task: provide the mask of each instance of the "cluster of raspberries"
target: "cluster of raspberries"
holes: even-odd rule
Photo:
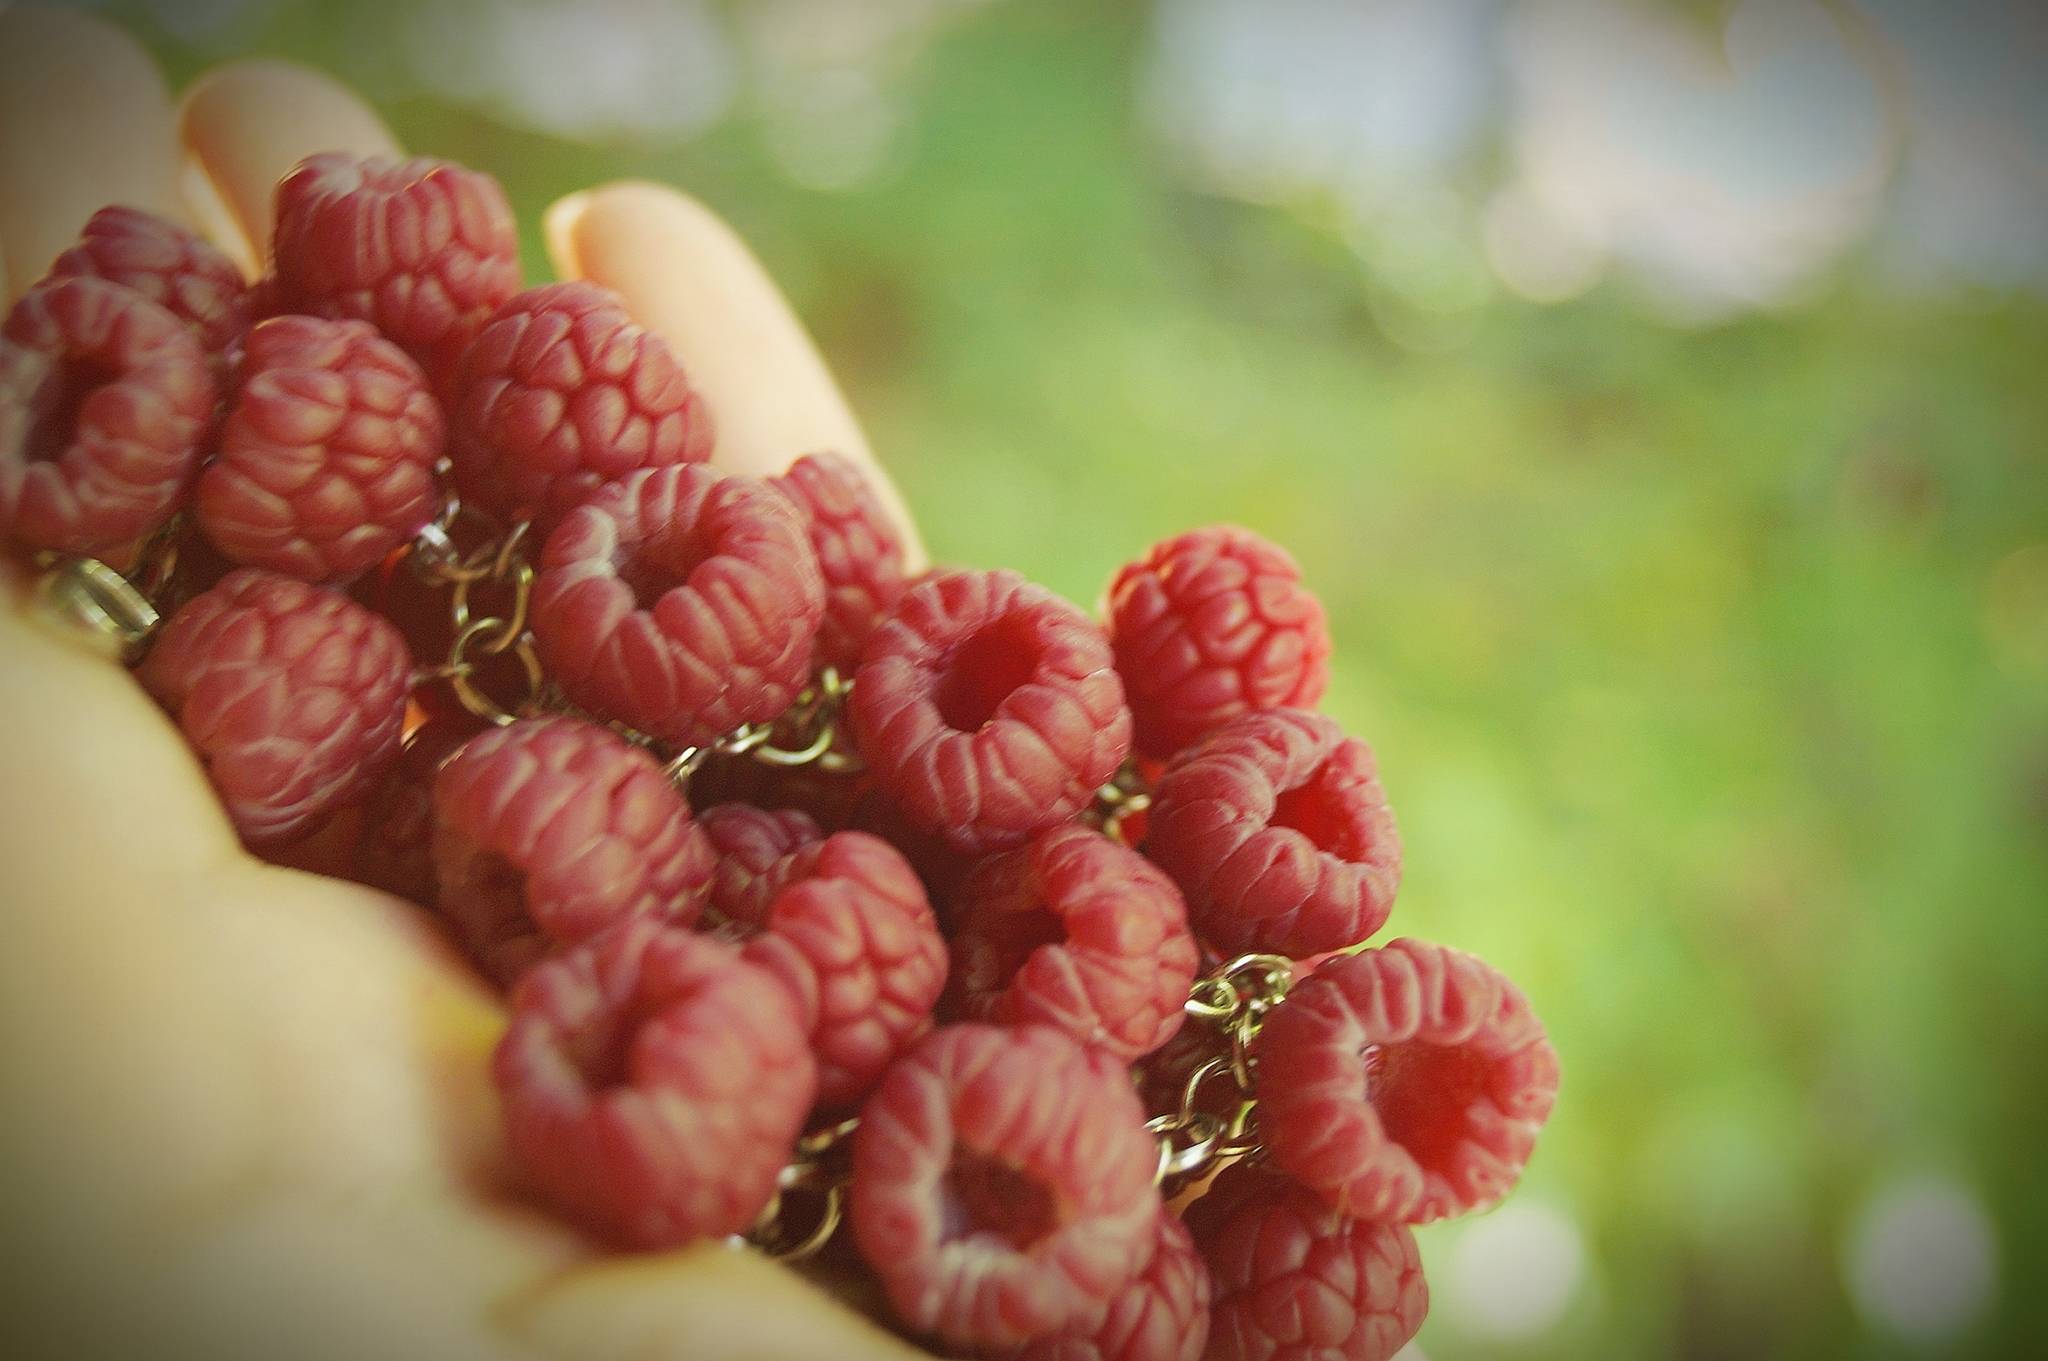
[[[0,534],[17,554],[94,555],[123,569],[174,540],[179,564],[139,679],[179,723],[245,841],[260,852],[326,837],[355,878],[426,905],[510,1003],[494,1066],[511,1146],[538,1196],[606,1242],[643,1251],[748,1231],[771,1204],[800,1139],[857,1120],[844,1189],[852,1240],[909,1333],[964,1355],[1051,1358],[1388,1357],[1416,1332],[1428,1299],[1410,1226],[1490,1205],[1515,1184],[1556,1093],[1557,1058],[1521,992],[1472,956],[1408,939],[1361,949],[1390,914],[1401,851],[1370,749],[1318,712],[1330,650],[1323,610],[1285,552],[1242,528],[1205,528],[1165,541],[1114,575],[1097,619],[1010,571],[938,570],[909,579],[896,533],[855,464],[815,453],[772,480],[712,473],[713,419],[659,336],[634,324],[619,298],[585,282],[521,289],[514,219],[495,181],[451,163],[327,155],[308,158],[279,184],[272,272],[251,287],[225,258],[178,226],[123,207],[102,210],[0,330]],[[495,724],[448,700],[445,659],[471,601],[392,568],[466,525],[474,543],[522,548],[521,653],[501,619],[490,652],[533,658],[561,703]],[[1225,1170],[1183,1218],[1162,1208],[1163,1150],[1147,1114],[1175,1111],[1221,1056],[1255,1076],[1257,1152]],[[774,768],[730,750],[684,776],[662,759],[783,716],[827,666],[851,678],[837,766]],[[1298,960],[1295,985],[1239,1043],[1185,1019],[1196,980],[1249,952]],[[1100,810],[1111,786],[1150,794],[1105,834]]]

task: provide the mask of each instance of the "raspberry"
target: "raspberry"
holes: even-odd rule
[[[840,454],[824,453],[803,456],[780,478],[770,479],[802,510],[826,586],[826,615],[816,643],[815,665],[832,665],[850,674],[872,629],[905,589],[902,543],[861,469]]]
[[[947,951],[919,881],[901,855],[880,839],[851,830],[802,845],[785,858],[779,875],[784,882],[767,916],[765,931],[746,946],[746,957],[771,969],[803,1000],[819,1070],[818,1102],[823,1107],[842,1108],[864,1098],[889,1064],[931,1029],[933,1007],[947,979]]]
[[[535,966],[512,994],[512,1021],[495,1054],[494,1071],[513,1153],[549,1198],[605,1236],[637,1248],[663,1248],[747,1229],[771,1197],[811,1104],[816,1072],[792,1000],[780,983],[718,940],[642,917],[620,923],[569,953]]]
[[[1099,1304],[1081,1324],[1029,1343],[1009,1361],[1200,1361],[1208,1338],[1212,1277],[1181,1220],[1170,1213],[1159,1215],[1157,1246],[1145,1271],[1113,1299]]]
[[[1297,709],[1251,711],[1230,721],[1175,757],[1154,791],[1144,851],[1180,884],[1196,934],[1224,956],[1253,950],[1304,956],[1357,944],[1379,929],[1389,913],[1399,880],[1400,844],[1368,745],[1345,736],[1334,720]]]
[[[798,810],[766,811],[741,802],[713,806],[697,814],[697,824],[703,829],[718,859],[709,894],[709,908],[749,932],[764,927],[775,899],[799,868],[794,853],[824,839],[813,818]]]
[[[1559,1075],[1557,1056],[1521,991],[1473,955],[1423,942],[1399,938],[1384,947],[1330,959],[1268,1014],[1254,1047],[1260,1096],[1259,1121],[1269,1152],[1279,1165],[1344,1213],[1420,1224],[1485,1207],[1507,1193],[1517,1181],[1554,1102]]]
[[[1158,1150],[1123,1067],[1102,1051],[1085,1049],[1060,1032],[1044,1027],[1008,1028],[970,1024],[939,1028],[890,1068],[861,1111],[848,1201],[856,1242],[906,1325],[955,1345],[1000,1348],[1072,1326],[1130,1285],[1154,1248],[1160,1201],[1153,1179]]]
[[[542,659],[573,703],[679,746],[704,743],[743,724],[771,719],[787,707],[808,678],[812,640],[823,612],[823,587],[798,515],[789,500],[756,478],[720,476],[702,464],[683,464],[639,472],[608,486],[570,514],[547,540],[533,593],[532,622]]]
[[[529,516],[543,535],[602,486],[636,471],[708,459],[713,441],[711,418],[702,400],[690,387],[662,337],[632,323],[618,294],[585,281],[532,288],[510,299],[492,316],[464,356],[450,395],[451,455],[458,487],[469,502],[508,520]]]
[[[1241,1164],[1226,1169],[1188,1212],[1188,1224],[1214,1277],[1207,1361],[1270,1361],[1274,1358],[1327,1358],[1331,1361],[1387,1361],[1416,1334],[1428,1311],[1428,1291],[1413,1233],[1404,1225],[1345,1217],[1305,1189],[1269,1169]]]
[[[289,316],[264,321],[248,333],[242,364],[242,386],[221,435],[219,455],[200,477],[196,501],[197,518],[214,545],[239,562],[318,582],[343,583],[352,580],[417,533],[436,513],[437,496],[432,469],[443,447],[442,415],[417,364],[365,322]]]
[[[1314,594],[1299,586],[1299,570],[1287,552],[1252,532],[1232,525],[1194,530],[1155,545],[1144,558],[1121,568],[1105,593],[1105,614],[1134,718],[1136,748],[1145,755],[1164,760],[1218,724],[1248,710],[1278,707],[1313,708],[1327,687],[1330,644],[1324,610]]]
[[[1161,1046],[1178,1030],[1199,959],[1180,894],[1169,879],[1140,855],[1086,827],[1070,824],[1043,834],[1024,848],[990,857],[977,866],[959,890],[953,981],[966,1017],[1008,1024],[1046,1023],[1128,1062]]]
[[[393,626],[340,594],[258,569],[240,569],[186,604],[164,625],[138,675],[145,687],[172,714],[203,763],[243,841],[254,843],[288,840],[311,830],[332,813],[364,795],[398,757],[410,672],[404,641]]]
[[[238,267],[224,254],[191,231],[155,214],[129,207],[110,206],[97,211],[82,230],[80,243],[60,254],[49,270],[50,277],[97,277],[134,289],[198,329],[203,349],[218,357],[252,325],[252,299]]]
[[[716,860],[710,846],[656,760],[603,727],[575,718],[556,716],[514,722],[471,739],[443,765],[435,779],[433,853],[441,906],[487,973],[508,984],[555,947],[576,944],[624,917],[648,914],[687,928],[701,913]]]
[[[1130,718],[1105,638],[1083,612],[1013,571],[935,572],[907,591],[869,639],[847,709],[858,746],[876,777],[920,830],[938,830],[959,850],[978,853],[1014,847],[1073,816],[1115,771],[1129,748]]]
[[[449,377],[463,348],[493,311],[518,291],[521,282],[516,223],[502,189],[491,176],[434,158],[356,157],[343,151],[309,155],[280,181],[275,192],[274,303],[278,310],[369,321],[416,360],[438,388]]]
[[[16,302],[0,332],[0,531],[32,548],[79,554],[96,553],[134,539],[168,520],[184,499],[213,415],[217,388],[196,332],[179,318],[132,289],[94,277],[43,282]]]

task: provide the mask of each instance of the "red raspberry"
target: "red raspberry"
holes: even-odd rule
[[[352,580],[416,534],[435,514],[438,499],[432,470],[444,444],[441,413],[417,364],[365,322],[288,315],[261,322],[246,337],[240,391],[222,432],[219,455],[199,479],[196,514],[208,537],[230,558],[311,581],[341,584]]]
[[[1223,956],[1257,950],[1300,956],[1344,948],[1367,938],[1386,921],[1400,877],[1400,844],[1369,747],[1322,715],[1288,709],[1247,712],[1214,731],[1173,760],[1153,792],[1144,851],[1180,884],[1196,934]]]
[[[532,623],[543,661],[573,703],[676,745],[702,744],[744,724],[772,719],[789,705],[809,676],[811,642],[823,613],[823,586],[798,515],[789,500],[758,479],[721,476],[702,464],[681,464],[641,472],[607,486],[568,516],[546,542],[532,599]]]
[[[1428,1290],[1413,1233],[1404,1225],[1346,1217],[1302,1187],[1267,1168],[1239,1164],[1225,1170],[1188,1212],[1187,1222],[1215,1279],[1206,1361],[1271,1361],[1300,1358],[1352,1361],[1387,1361],[1415,1336],[1428,1312]]]
[[[1313,708],[1326,688],[1331,647],[1324,610],[1316,596],[1299,585],[1299,569],[1283,548],[1234,525],[1194,530],[1155,545],[1144,558],[1121,568],[1105,594],[1105,614],[1134,717],[1136,749],[1164,760],[1218,724],[1247,710],[1278,707]]]
[[[110,206],[97,211],[82,230],[80,242],[57,257],[49,272],[50,277],[97,277],[134,289],[198,329],[202,345],[211,355],[220,356],[252,325],[252,300],[239,268],[224,254],[191,231],[158,215],[130,207]]]
[[[464,356],[450,396],[451,456],[458,488],[470,503],[508,520],[529,516],[542,536],[601,486],[637,471],[708,459],[713,445],[712,422],[703,400],[691,389],[663,338],[632,323],[618,294],[584,281],[530,288],[498,308]]]
[[[848,1202],[857,1243],[905,1325],[957,1345],[1000,1349],[1074,1325],[1130,1285],[1154,1249],[1160,1202],[1153,1180],[1158,1150],[1122,1064],[1047,1027],[1008,1028],[969,1024],[939,1028],[890,1068],[860,1113]]]
[[[1208,1339],[1212,1290],[1211,1275],[1181,1220],[1172,1214],[1159,1215],[1157,1245],[1147,1268],[1129,1287],[1091,1311],[1083,1323],[1028,1344],[1009,1361],[1200,1361]]]
[[[43,282],[16,302],[0,332],[0,532],[29,547],[78,554],[96,553],[139,537],[169,519],[184,499],[213,415],[217,387],[195,330],[133,289],[92,277]]]
[[[802,510],[827,588],[826,614],[816,645],[815,665],[833,665],[851,675],[870,632],[905,589],[902,544],[876,493],[858,466],[839,454],[821,453],[804,456],[774,482]]]
[[[1424,1223],[1485,1207],[1506,1194],[1518,1179],[1554,1102],[1559,1076],[1557,1055],[1520,990],[1472,955],[1434,944],[1399,938],[1382,948],[1331,958],[1268,1014],[1255,1044],[1261,1132],[1274,1161],[1341,1211],[1369,1218]]]
[[[311,830],[336,810],[361,798],[398,757],[410,672],[404,641],[394,627],[341,594],[256,569],[240,569],[186,604],[164,625],[138,675],[145,688],[172,714],[203,763],[244,842],[284,841]]]
[[[774,900],[798,870],[795,853],[824,839],[811,816],[796,809],[768,811],[743,803],[728,803],[707,808],[695,816],[718,858],[709,893],[709,908],[748,934],[765,926]]]
[[[766,930],[747,944],[746,957],[771,969],[803,1000],[819,1070],[818,1103],[827,1108],[847,1107],[865,1096],[891,1062],[928,1032],[947,973],[947,950],[914,871],[890,845],[865,833],[848,831],[800,847],[787,856],[775,875],[784,882],[766,918]]]
[[[1135,852],[1082,825],[1070,824],[1043,834],[1025,847],[982,860],[958,892],[953,984],[966,1017],[1007,1024],[1044,1023],[1129,1061],[1158,1048],[1179,1029],[1199,958],[1180,895],[1167,876]]]
[[[309,155],[280,181],[275,192],[276,227],[273,244],[277,310],[369,321],[416,360],[438,388],[449,377],[462,350],[490,314],[517,292],[521,283],[516,222],[502,189],[491,176],[445,161],[428,158],[357,157],[341,151]]]
[[[953,571],[933,573],[907,591],[869,639],[847,709],[857,743],[875,777],[919,829],[940,831],[959,850],[977,853],[1014,847],[1073,816],[1117,769],[1129,748],[1130,719],[1105,638],[1080,610],[1014,572]]]
[[[687,806],[654,759],[604,727],[575,718],[557,716],[513,722],[471,739],[442,766],[435,780],[433,850],[440,909],[455,923],[469,951],[492,976],[509,985],[541,956],[588,938],[623,917],[649,915],[687,928],[701,913],[716,859],[708,841],[690,819]]]
[[[551,1200],[607,1237],[637,1248],[663,1248],[747,1229],[772,1196],[812,1101],[816,1073],[791,996],[768,973],[742,960],[732,947],[707,936],[637,917],[530,971],[512,995],[512,1021],[495,1054],[494,1071],[513,1153]]]
[[[432,715],[406,735],[400,758],[363,804],[363,822],[343,876],[432,909],[437,901],[432,842],[434,824],[433,785],[440,766],[464,743],[485,729],[483,722],[465,713]]]

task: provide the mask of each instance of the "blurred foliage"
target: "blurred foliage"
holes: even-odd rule
[[[2004,1254],[1999,1310],[1954,1355],[2039,1355],[2048,1338],[2048,1214],[2036,1161],[2048,1107],[2048,307],[2033,297],[1899,297],[1851,269],[1821,302],[1698,331],[1665,328],[1619,284],[1550,310],[1496,300],[1475,337],[1447,354],[1405,353],[1375,329],[1362,267],[1319,217],[1210,199],[1178,188],[1132,108],[1142,7],[1061,0],[993,5],[950,31],[919,69],[901,167],[881,183],[829,196],[794,187],[774,169],[745,110],[682,147],[588,147],[510,132],[466,111],[400,93],[383,107],[407,145],[493,170],[519,207],[537,280],[539,211],[557,194],[627,173],[684,185],[730,217],[793,294],[943,560],[1018,569],[1091,606],[1115,567],[1161,536],[1220,519],[1245,524],[1287,545],[1330,608],[1338,649],[1327,709],[1376,746],[1407,845],[1407,877],[1391,928],[1476,951],[1519,980],[1551,1027],[1565,1064],[1564,1096],[1524,1184],[1587,1226],[1591,1282],[1562,1324],[1512,1355],[1542,1357],[1889,1355],[1857,1325],[1837,1262],[1849,1215],[1876,1182],[1905,1168],[1945,1167],[1982,1193]],[[382,50],[356,37],[376,6],[286,8],[225,43],[315,61],[377,94],[403,90]],[[1421,1341],[1435,1361],[1511,1354],[1431,1322]],[[182,46],[130,15],[178,80],[221,55]],[[1439,1261],[1454,1225],[1422,1235]]]

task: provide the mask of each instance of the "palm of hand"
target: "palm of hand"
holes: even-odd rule
[[[8,1353],[399,1356],[902,1356],[909,1350],[758,1256],[710,1244],[656,1257],[607,1257],[522,1199],[504,1152],[486,1063],[503,1023],[501,1008],[414,908],[354,884],[263,864],[245,854],[180,736],[125,672],[33,617],[26,571],[0,560],[0,1073],[10,1110],[0,1174],[0,1221],[8,1226]],[[0,244],[12,295],[102,202],[122,201],[176,214],[179,141],[259,248],[270,183],[302,154],[321,149],[389,150],[376,117],[332,85],[273,67],[229,69],[199,83],[175,113],[143,57],[112,29],[31,9],[0,18]],[[867,451],[809,343],[748,255],[707,213],[668,191],[625,185],[557,207],[550,224],[559,270],[619,287],[640,320],[666,332],[721,417],[720,464],[768,471],[815,447]]]

